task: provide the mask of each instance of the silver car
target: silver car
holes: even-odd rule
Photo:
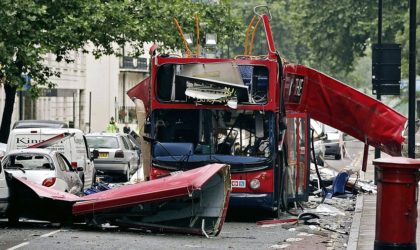
[[[9,173],[16,177],[25,178],[38,184],[58,190],[75,194],[79,194],[83,189],[83,184],[77,172],[82,170],[82,168],[77,169],[73,169],[67,158],[62,154],[56,151],[52,151],[48,149],[31,148],[29,149],[20,149],[11,151],[2,159],[2,167]]]
[[[139,156],[137,152],[138,148],[131,143],[126,134],[118,133],[94,133],[86,135],[87,142],[91,150],[98,149],[99,156],[94,160],[95,168],[105,173],[110,173],[123,174],[126,180],[128,181],[132,175],[138,170],[140,161],[139,160]]]
[[[340,131],[334,128],[325,125],[325,132],[326,138],[324,139],[325,151],[324,155],[333,155],[336,160],[340,160],[341,158],[345,157],[345,149],[344,144],[343,133]]]

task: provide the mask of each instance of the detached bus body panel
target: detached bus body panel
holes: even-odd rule
[[[64,222],[85,221],[89,224],[99,226],[105,223],[118,226],[150,230],[202,235],[219,235],[226,216],[231,188],[230,170],[228,165],[213,164],[185,172],[181,172],[155,180],[121,187],[82,197],[50,189],[23,179],[10,177],[8,183],[10,190],[10,209],[9,213],[13,213],[14,218],[22,217],[57,222]]]
[[[288,64],[284,66],[285,84],[285,99],[286,109],[306,113],[312,118],[337,129],[356,138],[393,156],[397,156],[401,155],[401,146],[404,140],[403,133],[404,128],[407,118],[388,106],[329,76],[313,69],[302,65]],[[301,83],[299,79],[303,80]]]

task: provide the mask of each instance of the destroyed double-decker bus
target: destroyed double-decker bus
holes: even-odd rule
[[[281,203],[282,192],[288,190],[290,198],[305,200],[307,193],[309,157],[308,146],[308,116],[302,113],[289,113],[287,118],[290,134],[284,134],[285,113],[281,105],[281,86],[280,82],[282,71],[281,60],[274,47],[267,15],[262,17],[269,47],[269,55],[260,57],[242,56],[232,59],[189,57],[175,57],[164,55],[155,55],[152,47],[151,76],[129,91],[128,95],[136,102],[141,134],[146,137],[142,146],[145,174],[146,178],[154,179],[168,175],[171,171],[187,170],[211,163],[222,163],[229,164],[231,168],[232,188],[230,207],[240,206],[264,208],[271,211],[277,211]],[[292,185],[283,185],[286,170],[284,162],[287,157],[290,173],[286,176],[295,180]],[[288,151],[282,150],[282,142],[286,138],[289,142]],[[289,156],[283,156],[287,151]]]
[[[245,54],[231,59],[194,57],[190,56],[182,57],[156,54],[156,45],[151,48],[151,75],[126,93],[135,101],[142,143],[143,165],[145,178],[155,179],[168,175],[174,171],[184,171],[211,163],[220,163],[229,164],[231,169],[232,189],[229,207],[256,207],[272,211],[286,209],[289,202],[307,199],[310,159],[309,121],[310,117],[343,131],[370,145],[376,146],[393,155],[398,155],[403,138],[402,133],[405,117],[373,99],[319,72],[301,65],[288,64],[281,58],[275,48],[269,22],[271,18],[269,14],[256,15],[257,23],[262,23],[266,34],[267,56],[251,56],[252,46],[245,45]],[[250,24],[247,31],[247,41],[250,33]]]

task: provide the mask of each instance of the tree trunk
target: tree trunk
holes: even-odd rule
[[[3,112],[1,124],[0,129],[0,143],[7,143],[8,138],[10,132],[11,122],[14,106],[16,94],[16,90],[17,90],[16,86],[11,86],[8,84],[4,84],[5,96],[5,104]]]

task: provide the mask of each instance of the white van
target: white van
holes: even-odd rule
[[[62,134],[70,134],[70,135],[58,141],[47,148],[57,151],[65,155],[69,160],[73,168],[82,167],[83,171],[80,176],[84,184],[84,189],[90,188],[95,181],[96,177],[96,171],[94,167],[93,158],[91,154],[83,132],[79,129],[65,128],[17,128],[12,130],[9,136],[6,150],[6,154],[12,150],[26,148],[35,144],[37,144]]]

